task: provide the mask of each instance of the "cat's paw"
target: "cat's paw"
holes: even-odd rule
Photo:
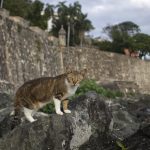
[[[64,112],[60,111],[55,112],[60,115],[63,115],[63,113]]]
[[[33,122],[36,122],[38,120],[36,119],[35,118]]]
[[[30,121],[32,123],[37,121],[37,119],[34,119]]]
[[[71,111],[67,109],[68,110],[64,110],[65,113],[71,113]]]
[[[10,117],[11,116],[15,115],[15,111],[14,110],[10,113]]]

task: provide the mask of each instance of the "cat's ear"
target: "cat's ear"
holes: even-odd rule
[[[72,72],[72,71],[71,67],[66,67],[66,72],[67,74]]]
[[[87,69],[86,68],[80,71],[80,72],[85,78],[86,72],[87,74]]]

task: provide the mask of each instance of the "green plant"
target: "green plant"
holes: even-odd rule
[[[54,104],[55,103],[51,103],[47,105],[41,109],[42,112],[50,114],[56,111],[53,109],[55,109]]]
[[[81,84],[79,88],[77,90],[75,96],[81,95],[89,91],[95,91],[95,92],[104,96],[110,98],[122,97],[123,95],[124,94],[118,91],[112,91],[104,88],[97,84],[95,80],[83,80],[85,81],[81,82]]]
[[[125,147],[120,141],[116,141],[117,147],[118,145],[121,149],[122,150],[127,150],[127,148],[125,148]]]

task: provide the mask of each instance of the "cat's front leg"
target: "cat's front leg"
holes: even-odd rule
[[[65,113],[71,113],[71,110],[68,109],[68,106],[69,100],[64,100],[62,101],[63,107],[63,109]]]
[[[57,99],[58,98],[53,97],[55,108],[56,113],[60,115],[63,115],[63,112],[61,110],[61,100]]]

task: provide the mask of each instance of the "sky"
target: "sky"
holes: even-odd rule
[[[140,28],[142,33],[150,34],[150,0],[79,0],[79,2],[82,6],[82,12],[88,14],[88,19],[91,20],[92,23],[95,28],[95,29],[88,34],[94,37],[99,37],[97,36],[105,37],[105,34],[101,31],[104,31],[102,29],[108,25],[112,25],[120,23],[126,21],[131,21],[137,24]],[[59,1],[65,1],[63,0],[40,0],[45,3],[56,4],[54,5],[58,4]],[[66,4],[67,4],[73,3],[78,0],[66,0]]]

